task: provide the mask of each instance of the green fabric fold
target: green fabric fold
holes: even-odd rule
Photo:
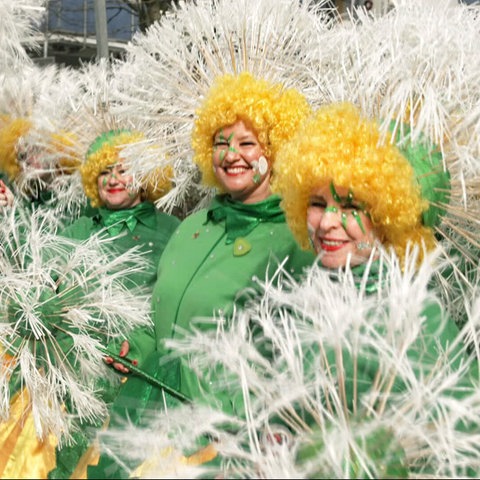
[[[147,226],[153,228],[155,227],[154,217],[152,219],[152,213],[155,208],[153,204],[149,202],[143,202],[132,208],[131,209],[111,210],[104,208],[100,208],[96,221],[102,224],[107,230],[110,236],[117,236],[125,227],[132,233],[138,223],[142,223]]]
[[[215,197],[207,213],[207,222],[219,223],[225,219],[225,230],[227,235],[226,244],[232,244],[237,238],[247,236],[259,223],[266,222],[280,223],[285,222],[285,217],[280,205],[280,197],[277,195],[273,195],[262,201],[252,204],[246,204],[232,200],[228,195],[220,195]]]

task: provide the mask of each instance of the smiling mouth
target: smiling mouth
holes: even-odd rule
[[[227,167],[223,169],[227,175],[233,175],[231,176],[242,174],[250,170],[248,167]]]
[[[339,240],[332,240],[320,239],[320,246],[322,250],[329,252],[337,251],[343,247],[347,244],[347,242]]]
[[[119,193],[124,191],[124,189],[110,189],[106,191],[109,193]]]

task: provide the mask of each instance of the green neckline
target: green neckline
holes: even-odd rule
[[[281,223],[285,222],[285,217],[284,213],[280,207],[280,197],[277,195],[273,195],[260,202],[249,204],[233,201],[229,195],[218,195],[213,200],[207,212],[207,219],[205,223],[211,222],[217,224],[225,220],[226,245],[232,243],[238,238],[245,237],[261,223],[269,222],[276,223]]]

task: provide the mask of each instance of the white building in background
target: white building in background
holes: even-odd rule
[[[39,51],[31,52],[31,56],[39,63],[58,63],[71,66],[78,66],[81,61],[88,61],[95,57],[97,52],[94,10],[94,0],[47,0],[46,5],[46,13],[44,21],[40,28],[41,32],[37,40],[41,47]],[[121,56],[126,44],[138,29],[137,16],[120,0],[106,0],[106,4],[108,27],[109,51],[112,56]]]

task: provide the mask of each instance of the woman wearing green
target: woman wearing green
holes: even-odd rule
[[[305,98],[294,90],[283,90],[281,85],[258,79],[245,72],[237,76],[227,75],[219,77],[197,111],[192,139],[194,158],[202,173],[203,182],[216,187],[219,192],[209,207],[192,215],[182,222],[166,248],[158,267],[158,279],[153,292],[152,305],[155,336],[151,354],[140,367],[159,380],[166,388],[157,388],[139,378],[132,378],[124,385],[113,410],[137,424],[146,417],[145,413],[199,398],[208,385],[200,383],[199,378],[184,359],[171,359],[165,341],[180,336],[194,328],[215,328],[215,324],[198,326],[195,320],[203,317],[220,316],[228,320],[236,308],[242,305],[255,286],[255,279],[271,278],[281,263],[294,276],[300,275],[304,267],[313,263],[313,254],[300,250],[288,228],[280,204],[280,197],[271,193],[270,184],[278,149],[293,133],[300,120],[310,112]],[[109,459],[103,458],[97,468],[89,469],[89,476],[95,477],[127,475],[125,471],[118,470]],[[235,411],[240,407],[227,394],[216,399],[226,411]]]
[[[333,104],[319,109],[313,117],[303,124],[299,132],[278,155],[275,187],[282,195],[288,224],[303,248],[312,248],[318,256],[319,266],[332,272],[351,271],[359,289],[365,289],[366,295],[386,295],[389,278],[384,256],[379,253],[392,249],[402,270],[412,268],[404,260],[412,261],[412,249],[418,248],[418,264],[437,245],[433,229],[442,221],[450,196],[450,176],[443,168],[441,155],[425,142],[412,142],[405,128],[406,138],[395,137],[400,147],[381,141],[379,125],[363,118],[352,104]],[[425,297],[425,302],[415,321],[409,324],[400,314],[403,307],[399,305],[398,318],[387,314],[392,305],[377,299],[378,309],[372,308],[371,324],[360,328],[353,323],[346,330],[343,342],[332,339],[305,349],[305,368],[331,372],[338,384],[329,386],[339,395],[325,395],[330,414],[318,407],[315,432],[299,451],[298,462],[312,462],[307,470],[310,477],[339,475],[325,457],[329,427],[324,426],[334,419],[350,425],[351,439],[345,434],[338,451],[345,447],[342,465],[335,465],[353,477],[408,476],[408,471],[423,474],[446,475],[441,455],[434,448],[436,415],[446,415],[448,407],[441,413],[440,402],[429,418],[427,402],[417,421],[430,421],[431,439],[412,436],[418,443],[416,448],[410,445],[408,457],[402,449],[409,441],[393,428],[371,430],[367,435],[361,427],[387,416],[389,405],[393,405],[390,415],[405,409],[415,411],[414,385],[438,376],[443,370],[445,377],[455,370],[460,378],[440,392],[460,397],[476,391],[470,382],[475,373],[465,367],[467,361],[457,326],[447,315],[447,307]],[[465,461],[465,465],[451,457],[451,472],[461,476],[468,474],[467,466],[474,459],[461,447],[454,453]],[[458,430],[459,439],[469,425],[452,415],[449,425]],[[386,363],[377,336],[392,349]],[[412,371],[402,370],[405,364]]]
[[[163,182],[150,183],[146,180],[144,186],[135,186],[133,177],[124,170],[119,156],[123,146],[140,140],[143,135],[127,130],[111,130],[97,137],[88,150],[84,164],[80,167],[85,193],[94,207],[98,207],[98,213],[92,217],[81,217],[60,234],[66,237],[81,241],[93,235],[102,235],[108,240],[107,244],[113,255],[125,252],[135,248],[139,252],[145,254],[145,266],[140,272],[125,272],[124,281],[128,288],[140,288],[151,292],[156,279],[157,265],[167,242],[180,222],[177,218],[159,211],[152,202],[167,192],[170,187],[170,179],[165,177],[168,172],[163,172]],[[81,455],[90,443],[91,438],[83,434],[76,436],[77,444],[57,451],[57,468],[49,474],[49,478],[65,478],[73,472]],[[136,330],[130,340],[132,358],[138,363],[145,349],[144,344],[150,340],[152,334],[147,330]],[[102,396],[107,401],[113,401],[118,389],[104,384]],[[124,371],[122,365],[115,363],[108,356],[105,361]],[[117,350],[118,346],[110,345],[108,349]]]
[[[107,238],[112,239],[110,243],[113,251],[123,252],[135,247],[146,254],[145,274],[133,276],[127,275],[126,279],[133,286],[145,286],[151,289],[155,283],[158,261],[171,235],[180,222],[176,217],[164,213],[155,208],[153,202],[170,190],[170,180],[164,171],[161,183],[151,183],[145,182],[145,186],[135,186],[133,177],[125,172],[120,160],[120,154],[122,146],[138,141],[143,137],[139,133],[122,130],[112,130],[101,135],[94,141],[87,152],[85,161],[80,168],[85,193],[93,207],[99,208],[95,216],[81,217],[60,233],[64,236],[82,241],[100,232]]]

